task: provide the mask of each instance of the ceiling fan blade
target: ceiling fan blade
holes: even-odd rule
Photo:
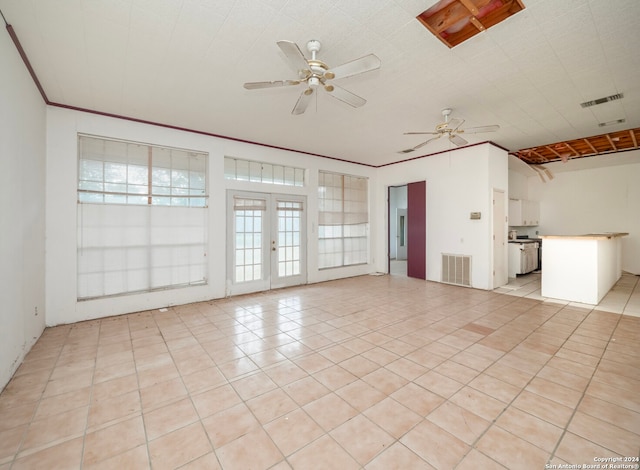
[[[449,140],[453,143],[458,146],[463,146],[469,143],[467,141],[458,135],[456,134],[452,134],[449,136]]]
[[[277,44],[280,48],[287,58],[290,66],[301,79],[306,76],[309,69],[309,65],[304,55],[296,43],[290,41],[282,40],[277,42]],[[309,72],[309,76],[311,74],[310,70]]]
[[[259,89],[276,87],[280,87],[292,85],[297,85],[301,83],[300,81],[296,80],[281,80],[279,81],[274,81],[252,82],[248,82],[243,85],[245,89],[249,89],[250,90],[255,89]]]
[[[381,66],[381,62],[379,58],[373,54],[368,55],[340,65],[325,72],[324,77],[328,79],[336,79],[343,78],[370,71],[377,69]]]
[[[365,99],[345,89],[335,85],[329,85],[324,88],[329,94],[335,98],[340,100],[354,107],[360,107],[367,103]]]
[[[453,128],[453,132],[456,132],[465,121],[464,119],[454,118],[448,122],[450,128]]]
[[[436,140],[440,138],[442,134],[440,134],[436,137],[434,137],[413,147],[413,150],[416,150],[424,146],[432,141]]]
[[[303,114],[306,110],[307,107],[314,92],[314,88],[306,88],[301,94],[292,111],[292,114],[295,115]]]
[[[436,132],[405,132],[404,135],[439,135],[442,133]]]
[[[461,130],[457,131],[461,133],[472,134],[488,132],[494,132],[498,130],[499,130],[500,126],[498,125],[487,125],[489,126],[484,126],[474,127],[466,129]]]

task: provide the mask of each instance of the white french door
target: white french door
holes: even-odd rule
[[[233,191],[228,191],[228,233],[227,276],[230,295],[243,294],[306,283],[306,242],[305,229],[306,225],[305,200],[302,196]]]

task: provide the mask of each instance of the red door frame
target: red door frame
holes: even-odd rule
[[[422,279],[426,279],[426,180],[407,184],[407,276]],[[391,248],[390,220],[391,214],[390,198],[392,186],[389,186],[387,195],[388,225],[388,246],[387,250],[388,266],[388,272],[391,272],[391,260],[390,256]]]

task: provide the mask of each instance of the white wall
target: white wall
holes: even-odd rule
[[[508,199],[520,199],[527,200],[534,199],[529,197],[529,178],[540,178],[536,172],[525,163],[513,155],[509,155],[508,159],[509,163],[508,179],[509,183]],[[510,226],[509,229],[515,229],[518,236],[522,236],[537,237],[539,230],[537,226]],[[507,215],[508,213],[508,205],[507,207]]]
[[[508,186],[507,153],[489,143],[451,151],[384,167],[378,169],[378,185],[375,196],[375,209],[381,222],[375,229],[377,271],[386,272],[387,234],[387,216],[386,195],[388,186],[396,186],[426,179],[426,209],[427,231],[426,241],[427,265],[427,280],[441,281],[441,257],[442,253],[472,255],[472,286],[481,289],[492,289],[492,280],[491,205],[493,188],[504,189],[506,194]],[[482,218],[478,220],[470,220],[470,212],[481,212]]]
[[[370,188],[375,186],[375,169],[330,159],[322,158],[193,133],[50,106],[47,110],[47,243],[46,276],[47,325],[54,325],[125,313],[224,297],[226,293],[226,189],[305,195],[307,199],[308,283],[369,273],[373,270],[370,264],[337,269],[317,270],[317,182],[319,169],[366,177],[370,177]],[[209,285],[96,300],[77,302],[76,274],[77,172],[77,133],[84,133],[157,145],[203,151],[209,153],[209,254]],[[224,155],[304,168],[308,169],[309,182],[305,188],[301,188],[255,183],[225,181],[224,176]],[[376,214],[371,211],[370,226],[376,226]]]
[[[45,104],[9,36],[3,31],[0,36],[0,157],[2,164],[0,174],[0,390],[6,385],[26,354],[43,331],[45,315],[44,285],[45,203]]]
[[[598,160],[607,159],[611,162],[617,159],[614,166],[582,168],[579,161],[570,161],[566,164],[560,163],[546,164],[556,177],[546,183],[542,183],[538,177],[528,177],[528,190],[530,199],[540,201],[540,216],[541,224],[537,228],[541,234],[551,235],[556,234],[568,235],[601,232],[627,232],[631,234],[622,239],[622,269],[633,274],[640,274],[640,151],[633,151],[619,154],[585,158],[583,165],[594,165]]]

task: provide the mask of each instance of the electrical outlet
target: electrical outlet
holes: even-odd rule
[[[35,316],[38,316],[38,308],[39,307],[35,306]]]

